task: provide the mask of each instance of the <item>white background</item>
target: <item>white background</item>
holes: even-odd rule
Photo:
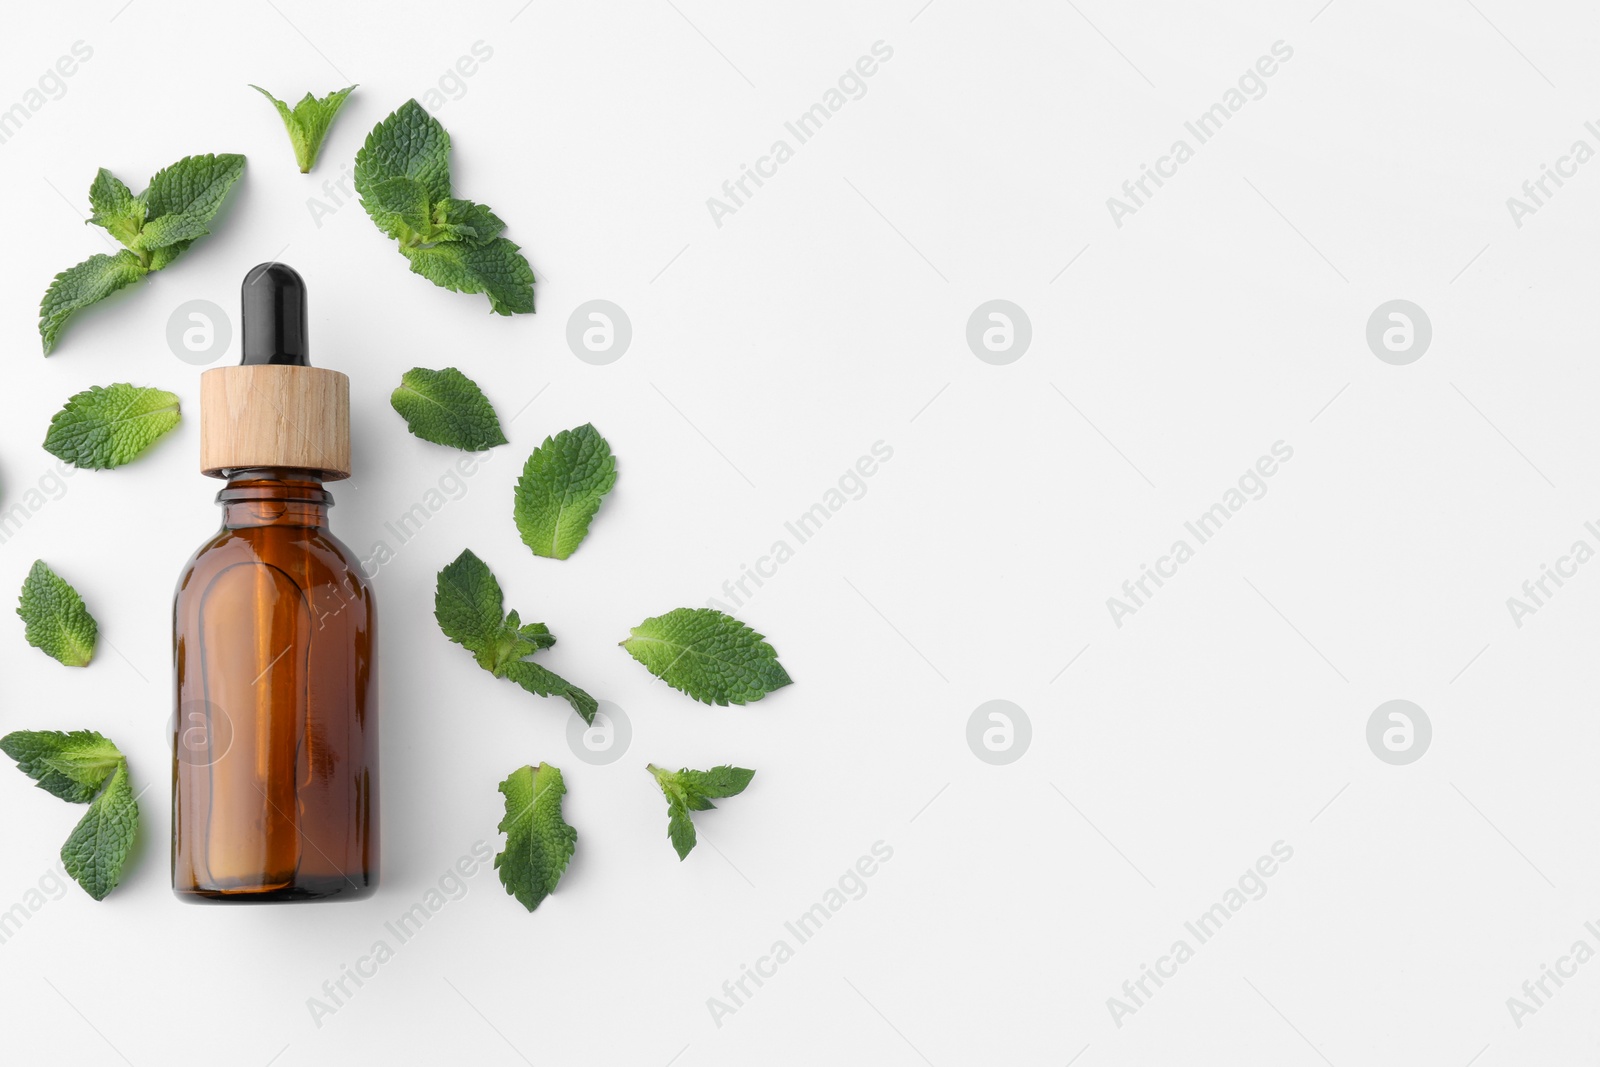
[[[70,671],[24,645],[20,620],[1,621],[0,722],[6,729],[97,728],[122,745],[144,798],[138,853],[122,887],[99,905],[71,885],[0,946],[7,1060],[276,1063],[934,1064],[1496,1064],[1593,1062],[1600,963],[1590,963],[1518,1027],[1505,1002],[1600,920],[1595,641],[1600,635],[1600,563],[1591,563],[1518,628],[1505,602],[1600,519],[1594,342],[1600,162],[1588,164],[1518,228],[1505,203],[1600,118],[1599,15],[1587,5],[1465,0],[1116,4],[841,3],[387,3],[367,14],[294,0],[218,4],[107,1],[18,7],[0,41],[0,108],[82,40],[94,56],[0,151],[8,252],[0,261],[0,508],[52,469],[38,443],[59,404],[89,385],[131,380],[180,393],[185,422],[131,467],[76,475],[0,549],[0,588],[14,589],[40,556],[81,589],[103,632],[94,664]],[[167,884],[170,596],[186,557],[217,526],[216,484],[196,473],[198,369],[174,357],[164,335],[174,308],[201,297],[234,312],[243,272],[278,255],[309,279],[315,361],[351,375],[357,477],[335,488],[334,530],[361,555],[448,470],[456,454],[410,437],[386,398],[407,367],[460,366],[495,400],[511,439],[381,572],[383,884],[373,899],[344,907],[183,907]],[[445,81],[456,190],[496,209],[538,273],[538,315],[508,319],[415,277],[353,201],[318,221],[310,209],[380,118]],[[161,165],[205,151],[246,153],[249,168],[211,235],[164,273],[72,322],[49,361],[38,356],[37,302],[53,274],[106,246],[80,219],[98,165],[140,187]],[[716,595],[881,439],[894,458],[739,611],[778,648],[796,684],[747,708],[705,708],[658,683],[614,646],[642,618]],[[529,915],[484,870],[320,1027],[306,1006],[480,839],[497,848],[503,776],[541,759],[563,767],[578,851],[556,894]],[[548,665],[628,712],[635,736],[621,761],[593,767],[567,748],[567,708],[493,679],[441,636],[430,615],[435,572],[468,545],[493,566],[514,606],[560,635]],[[592,419],[619,455],[620,479],[579,552],[565,563],[531,557],[510,521],[521,460],[547,435]],[[25,900],[80,813],[0,768],[0,909]],[[1105,603],[1281,439],[1294,457],[1140,612],[1115,626]],[[1139,212],[1115,226],[1105,203],[1281,39],[1294,56]],[[742,209],[715,226],[705,203],[881,39],[894,56]],[[1280,839],[1294,856],[1151,1000],[1117,1026],[1107,1004]],[[879,840],[894,850],[866,887],[720,1027],[706,1005]],[[747,793],[698,818],[702,846],[679,864],[645,762],[757,767]],[[310,177],[297,174],[280,122],[247,81],[292,98],[359,82]],[[988,699],[1014,700],[1032,720],[1032,747],[1007,767],[982,763],[966,745],[967,718]],[[1367,749],[1368,715],[1396,697],[1425,708],[1435,735],[1423,759],[1391,767]],[[1395,297],[1424,307],[1435,334],[1421,360],[1393,367],[1367,348],[1367,316]],[[619,362],[593,367],[567,348],[567,317],[592,298],[622,305],[635,335]],[[1026,309],[1032,346],[1006,367],[980,362],[964,339],[973,309],[998,297]],[[478,40],[494,55],[458,84],[447,76]]]

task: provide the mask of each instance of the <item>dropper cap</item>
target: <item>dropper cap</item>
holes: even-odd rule
[[[247,272],[241,289],[241,365],[207,370],[201,378],[201,470],[207,475],[226,479],[235,470],[266,467],[314,471],[327,481],[350,476],[348,378],[338,371],[310,366],[307,321],[307,289],[299,273],[285,264],[269,261]]]

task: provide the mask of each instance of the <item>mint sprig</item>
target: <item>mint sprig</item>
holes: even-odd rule
[[[399,242],[400,252],[409,259],[412,271],[451,291],[488,296],[492,312],[504,315],[534,312],[533,273],[516,244],[501,235],[505,225],[488,207],[453,197],[449,169],[450,137],[443,127],[413,99],[376,125],[356,157],[355,186],[364,207],[379,229]]]
[[[118,886],[137,834],[138,810],[125,758],[115,744],[96,732],[82,730],[69,733],[54,731],[17,731],[0,738],[0,747],[41,788],[68,802],[89,803],[89,809],[68,837],[59,854],[68,873],[98,902]]]
[[[69,398],[63,408],[52,418],[43,446],[48,452],[80,469],[112,469],[134,459],[180,422],[179,399],[175,394],[158,389],[116,382],[108,387],[94,386]]]
[[[315,166],[322,144],[338,111],[357,86],[352,86],[333,92],[322,98],[315,97],[308,91],[292,108],[259,86],[250,85],[274,105],[286,128],[301,173],[309,173]]]
[[[513,772],[498,786],[505,799],[505,814],[497,829],[507,835],[505,849],[494,857],[494,865],[506,890],[531,912],[555,889],[575,850],[577,831],[564,821],[561,808],[562,798],[566,791],[560,769],[542,762],[536,770],[529,764]]]
[[[668,801],[669,824],[668,831],[669,838],[681,862],[696,845],[696,831],[689,812],[715,809],[712,798],[727,798],[741,793],[753,778],[755,770],[723,765],[704,771],[683,768],[675,772],[652,764],[647,766]]]
[[[17,614],[25,621],[25,641],[67,666],[84,667],[91,661],[97,644],[98,627],[76,590],[56,574],[41,560],[37,560],[32,566],[20,593]]]
[[[151,268],[132,252],[124,250],[113,254],[96,254],[79,264],[55,276],[41,303],[39,327],[45,355],[49,355],[68,319],[78,311],[143,278]]]
[[[615,460],[607,442],[590,423],[548,438],[529,456],[515,490],[514,519],[522,540],[537,556],[567,559],[584,539],[604,496],[614,487],[617,476]]]
[[[38,787],[63,800],[73,803],[87,803],[93,798],[108,775],[124,758],[112,741],[93,731],[79,730],[68,733],[57,731],[17,731],[0,738],[0,749],[17,762],[18,768],[35,781]]]
[[[630,637],[619,643],[630,655],[670,686],[702,702],[720,705],[750,703],[781,687],[791,684],[792,679],[778,661],[776,650],[760,634],[736,618],[710,608],[682,608],[648,619],[632,629]]]
[[[599,703],[592,696],[525,657],[555,644],[555,637],[543,623],[522,623],[516,611],[504,612],[502,588],[486,564],[468,549],[438,573],[435,598],[435,618],[446,637],[472,652],[478,664],[496,677],[505,678],[539,696],[563,696],[586,723],[592,724]]]
[[[413,435],[435,444],[476,452],[508,443],[492,405],[477,384],[454,367],[436,371],[420,367],[406,371],[390,398],[391,405],[402,417]]]
[[[196,240],[210,232],[208,227],[243,170],[245,161],[240,154],[189,156],[155,174],[145,192],[136,196],[109,171],[101,167],[89,191],[91,214],[88,222],[102,227],[125,248],[114,254],[98,254],[56,275],[41,302],[39,328],[45,356],[51,353],[67,321],[79,311],[169,265]]]

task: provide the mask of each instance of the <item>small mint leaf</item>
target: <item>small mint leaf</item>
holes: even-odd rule
[[[614,487],[617,477],[615,461],[608,443],[590,423],[549,437],[529,456],[515,489],[514,520],[523,541],[538,556],[566,560],[583,541],[605,495]]]
[[[502,588],[488,567],[468,548],[437,574],[434,615],[444,635],[473,653],[477,663],[497,677],[503,677],[540,696],[563,696],[587,723],[592,723],[598,703],[592,696],[525,658],[555,643],[555,638],[543,623],[522,623],[517,612],[504,613]]]
[[[32,565],[21,591],[17,613],[25,621],[25,638],[28,643],[67,666],[84,667],[91,661],[97,641],[98,627],[76,590],[52,571],[41,559]]]
[[[598,701],[585,691],[574,686],[542,666],[526,659],[517,659],[506,664],[501,675],[512,681],[526,690],[540,696],[560,696],[567,700],[573,710],[590,726],[598,709]]]
[[[180,213],[162,216],[145,224],[141,232],[134,237],[128,246],[137,252],[171,248],[181,243],[186,247],[188,243],[210,233],[208,219],[194,214]],[[158,269],[152,264],[152,269]]]
[[[403,373],[401,384],[391,395],[391,404],[406,422],[411,434],[429,442],[470,452],[477,452],[508,443],[495,411],[478,385],[455,368],[449,367],[437,371],[418,367]]]
[[[531,912],[556,888],[575,850],[577,831],[563,819],[561,807],[566,790],[560,770],[543,762],[535,770],[530,764],[512,772],[498,787],[505,798],[505,814],[497,828],[506,835],[505,849],[495,856],[494,865],[506,890]]]
[[[506,623],[501,587],[490,569],[469,548],[437,574],[434,612],[437,623],[447,638],[474,653],[480,665],[494,673],[500,665],[495,650]]]
[[[400,249],[410,261],[412,271],[449,290],[469,294],[483,293],[487,296],[493,313],[507,315],[534,312],[534,274],[516,244],[503,237],[497,237],[487,242],[457,241],[429,246]]]
[[[323,142],[337,113],[357,86],[351,86],[318,99],[308,91],[292,109],[263,88],[252,85],[258,92],[271,101],[285,125],[301,173],[308,173],[314,168]]]
[[[649,764],[647,768],[668,800],[669,820],[669,837],[680,860],[684,859],[696,844],[696,832],[689,812],[710,810],[715,807],[710,798],[722,798],[736,795],[744,790],[756,772],[752,770],[726,765],[715,767],[708,771],[698,771],[685,768],[675,772]]]
[[[153,221],[167,215],[183,214],[192,216],[201,223],[206,223],[215,217],[230,190],[243,173],[246,158],[237,154],[206,155],[185,158],[155,174],[142,198],[147,205],[149,219]]]
[[[168,265],[187,249],[192,244],[192,240],[181,240],[174,243],[149,250],[149,270],[153,272],[161,269]]]
[[[119,884],[137,832],[138,808],[131,786],[127,765],[125,761],[119,763],[102,791],[92,801],[88,810],[62,847],[60,855],[67,872],[97,901],[102,900]]]
[[[357,155],[354,178],[355,187],[370,215],[374,209],[371,198],[379,183],[395,178],[409,178],[420,182],[427,190],[429,204],[451,196],[449,168],[450,137],[444,129],[413,98],[374,127]]]
[[[702,702],[716,705],[739,704],[756,701],[793,681],[778,661],[776,651],[761,635],[736,618],[710,608],[680,608],[642,622],[621,645],[647,669],[673,687]]]
[[[725,798],[737,795],[746,789],[756,771],[722,764],[707,771],[683,770],[679,772],[680,779],[689,791],[702,798]],[[707,808],[711,807],[708,799]]]
[[[122,755],[115,745],[99,733],[87,729],[68,733],[59,731],[15,731],[0,738],[0,750],[17,762],[18,769],[36,781],[38,787],[61,799],[75,803],[88,803],[122,760]]]
[[[107,169],[102,167],[98,171],[89,194],[92,215],[87,221],[105,229],[122,244],[130,246],[146,219],[146,205],[132,194],[128,187]]]
[[[375,184],[370,191],[367,201],[368,213],[381,230],[405,244],[414,244],[425,239],[432,231],[428,191],[422,182],[409,177],[397,177],[383,180]]]
[[[103,299],[112,293],[143,278],[148,271],[134,252],[124,250],[113,254],[98,254],[71,268],[56,275],[41,302],[39,328],[45,355],[49,355],[67,321],[77,312]]]
[[[117,467],[130,462],[180,422],[179,399],[175,394],[154,388],[133,386],[127,383],[115,383],[107,387],[96,386],[72,396],[52,419],[43,446],[51,454],[81,469],[104,469]]]
[[[506,226],[488,207],[467,200],[449,199],[439,202],[434,208],[434,221],[438,232],[446,232],[457,238],[469,239],[477,243],[487,242],[500,234]]]

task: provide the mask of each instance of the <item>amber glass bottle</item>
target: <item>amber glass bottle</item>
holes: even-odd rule
[[[202,378],[202,470],[228,480],[217,499],[224,511],[221,530],[197,550],[180,579],[173,607],[175,695],[172,876],[175,893],[189,902],[269,902],[356,898],[376,888],[378,868],[376,621],[372,589],[349,551],[327,528],[331,496],[322,483],[348,476],[348,382],[341,373],[308,366],[305,350],[305,291],[298,274],[279,263],[251,270],[244,285],[243,365],[209,371]]]

